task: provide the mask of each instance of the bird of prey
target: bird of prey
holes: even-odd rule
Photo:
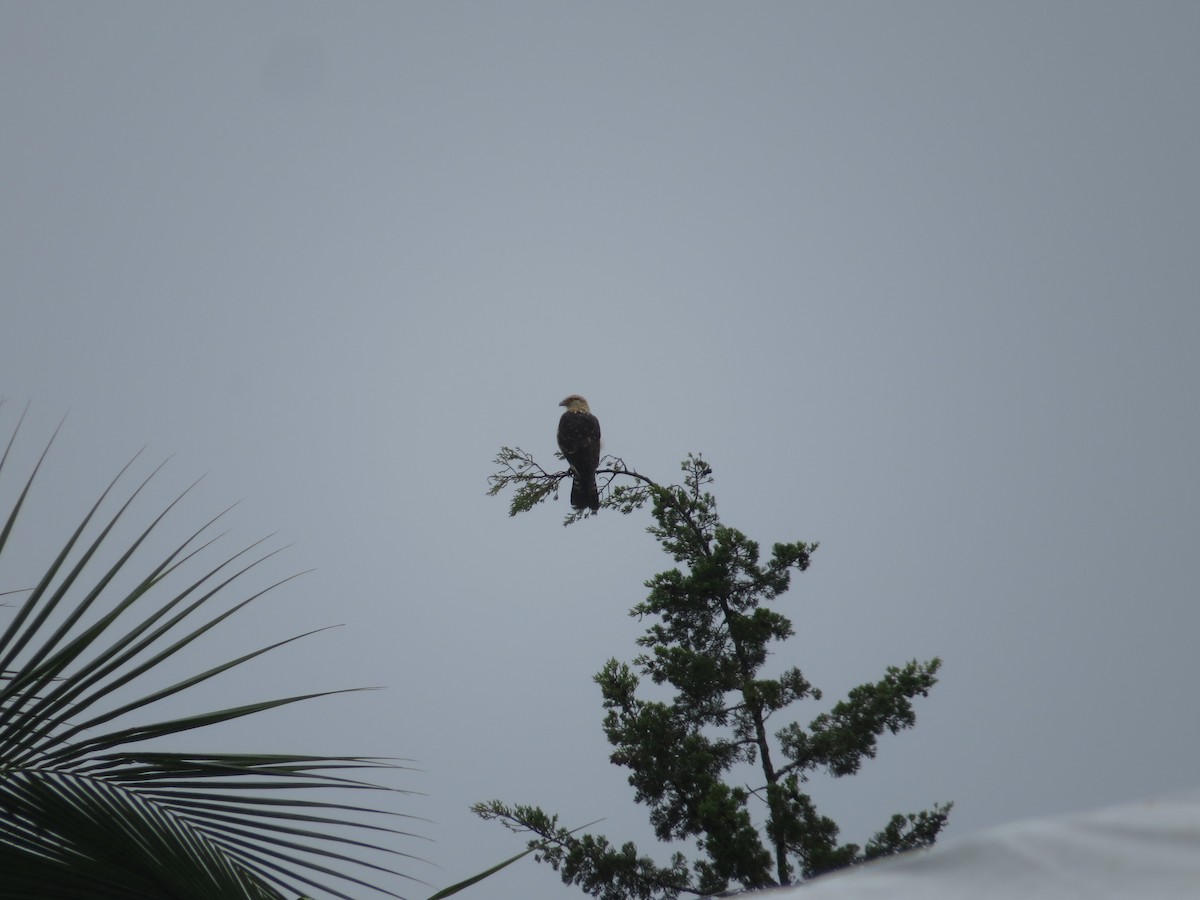
[[[567,408],[560,419],[557,432],[558,445],[572,472],[571,506],[576,509],[590,509],[593,513],[599,510],[600,502],[595,473],[599,463],[601,430],[598,420],[591,412],[587,402],[581,395],[573,394],[564,399],[559,405]]]

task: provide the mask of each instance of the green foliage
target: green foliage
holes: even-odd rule
[[[115,531],[128,523],[132,504],[154,473],[122,499],[113,499],[120,474],[69,534],[32,589],[6,592],[23,598],[8,605],[0,626],[0,898],[173,898],[277,900],[315,891],[338,897],[362,897],[365,889],[397,897],[378,883],[378,877],[400,875],[362,857],[405,856],[392,846],[406,833],[387,826],[401,814],[341,802],[368,790],[381,798],[388,789],[360,779],[358,772],[400,767],[386,760],[282,754],[196,753],[152,749],[147,744],[336,692],[246,702],[235,707],[164,718],[159,705],[302,635],[217,663],[191,676],[164,681],[166,668],[271,587],[227,605],[228,588],[274,554],[258,552],[253,545],[211,564],[203,562],[210,522],[178,544],[165,558],[143,561],[147,539],[158,530],[177,500],[152,517],[128,546],[116,544]],[[49,443],[5,514],[0,512],[0,563],[11,555],[11,538],[49,450]],[[0,461],[5,478],[19,422]]]
[[[523,858],[536,850],[538,846],[530,846],[529,848],[481,872],[460,881],[431,895],[427,900],[444,900],[485,879]]]
[[[515,484],[517,488],[510,504],[510,517],[529,510],[552,496],[557,498],[558,483],[569,471],[551,474],[544,471],[533,459],[531,455],[519,448],[503,447],[494,462],[501,467],[499,472],[489,478],[490,487],[488,491],[489,496],[494,496],[507,487]]]
[[[494,801],[473,807],[478,815],[535,836],[529,845],[568,882],[603,900],[666,898],[783,884],[870,859],[933,843],[948,818],[949,803],[920,813],[896,814],[864,847],[839,841],[837,824],[819,813],[801,786],[815,770],[837,777],[853,774],[878,751],[878,737],[914,726],[913,698],[926,695],[936,682],[940,659],[889,667],[880,681],[859,686],[804,727],[795,721],[770,732],[767,720],[798,701],[823,699],[797,666],[769,678],[761,672],[775,646],[794,635],[790,619],[765,605],[789,590],[792,573],[808,569],[816,543],[776,543],[764,562],[758,543],[720,521],[711,492],[712,469],[699,455],[689,455],[683,464],[683,485],[661,486],[609,456],[601,507],[628,513],[649,503],[653,520],[648,530],[677,565],[647,580],[648,596],[629,613],[648,622],[632,665],[610,658],[596,676],[604,708],[603,729],[613,749],[609,761],[628,770],[636,801],[647,807],[656,837],[663,842],[692,841],[702,855],[690,862],[679,851],[662,867],[628,843],[616,847],[602,836],[570,834],[540,808]],[[503,447],[498,462],[507,467],[492,479],[492,495],[509,486],[516,488],[510,514],[527,511],[553,493],[566,473],[546,473],[524,452]],[[646,699],[638,693],[643,679],[670,689],[670,701]],[[756,771],[757,788],[745,783],[745,771]],[[616,477],[628,477],[633,484],[612,485]]]
[[[564,883],[577,885],[590,895],[606,900],[650,900],[676,897],[688,887],[690,877],[683,854],[674,854],[670,867],[660,867],[651,858],[639,856],[633,844],[627,843],[620,848],[612,847],[604,836],[585,835],[577,838],[572,832],[558,825],[558,817],[545,814],[540,808],[519,805],[512,808],[498,800],[474,805],[473,810],[485,820],[499,820],[512,831],[533,833],[539,837],[529,843],[538,861],[548,863],[561,874]]]
[[[515,489],[509,508],[510,517],[528,511],[550,498],[557,499],[560,481],[570,475],[569,468],[549,473],[535,461],[531,454],[518,447],[501,447],[494,462],[500,469],[488,478],[488,496],[494,496],[509,487]],[[611,456],[604,456],[598,473],[598,485],[602,493],[609,491],[602,507],[628,514],[642,506],[649,495],[652,484],[649,480],[626,468],[622,460]],[[572,510],[564,517],[564,525],[569,525],[595,514],[585,510]],[[611,486],[615,475],[628,475],[641,482],[634,485]],[[556,451],[555,458],[562,460],[562,454]]]

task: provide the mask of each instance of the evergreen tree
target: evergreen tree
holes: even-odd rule
[[[762,672],[773,646],[794,635],[789,618],[763,605],[787,591],[793,570],[806,571],[817,544],[775,543],[767,562],[760,562],[760,545],[720,521],[711,492],[712,470],[700,456],[688,455],[682,485],[662,487],[609,456],[603,507],[628,513],[650,503],[654,523],[648,529],[678,565],[645,582],[650,594],[629,613],[649,622],[632,665],[611,658],[594,678],[603,698],[605,734],[613,748],[610,761],[628,769],[637,802],[647,806],[656,837],[663,842],[694,841],[701,855],[690,862],[678,851],[665,866],[640,853],[631,842],[614,847],[604,836],[573,834],[540,808],[494,801],[475,805],[475,813],[534,836],[529,845],[568,882],[603,900],[667,898],[789,883],[837,868],[933,843],[948,817],[950,804],[936,804],[931,811],[895,815],[864,847],[838,841],[839,826],[818,811],[803,786],[813,772],[824,771],[835,777],[856,774],[865,759],[875,757],[879,736],[914,726],[913,698],[926,695],[936,682],[940,659],[889,667],[880,681],[861,685],[805,726],[792,722],[772,732],[767,723],[779,711],[803,699],[821,700],[821,694],[795,666],[772,678]],[[526,511],[554,495],[565,472],[546,473],[524,450],[501,449],[490,493],[516,487],[509,514]],[[638,696],[643,678],[674,692],[669,703]],[[730,784],[736,766],[740,777],[752,766],[753,787]],[[565,520],[570,525],[589,514],[574,510]],[[616,477],[628,477],[633,484],[612,485]]]

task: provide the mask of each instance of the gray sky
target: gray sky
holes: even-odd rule
[[[607,516],[563,530],[564,501],[515,519],[484,491],[497,447],[515,443],[551,462],[559,399],[579,391],[603,422],[606,449],[657,480],[674,480],[688,450],[710,458],[724,518],[760,541],[820,540],[813,567],[779,603],[798,630],[777,665],[797,664],[832,699],[910,658],[944,657],[943,683],[919,707],[917,729],[882,742],[880,757],[857,777],[811,786],[848,839],[863,841],[893,813],[955,800],[948,837],[1016,818],[1097,806],[1194,785],[1200,721],[1188,704],[1196,677],[1200,340],[1199,5],[1192,3],[256,3],[161,4],[0,2],[0,232],[2,433],[29,401],[28,452],[70,411],[37,504],[47,552],[122,463],[147,444],[145,467],[173,455],[161,482],[163,497],[208,473],[170,532],[179,536],[233,499],[233,543],[279,530],[276,575],[314,567],[212,648],[212,657],[313,626],[345,624],[252,670],[263,695],[361,683],[389,688],[284,713],[228,736],[223,746],[407,756],[424,770],[400,779],[434,843],[402,846],[438,864],[408,870],[441,886],[516,852],[520,840],[469,815],[469,803],[494,798],[538,804],[659,853],[621,771],[609,765],[594,674],[609,656],[631,658],[639,624],[625,615],[667,560],[644,531],[647,515]],[[573,896],[549,870],[526,861],[496,877],[484,894],[547,899]],[[829,704],[795,708],[805,723]],[[245,698],[244,681],[216,699]]]

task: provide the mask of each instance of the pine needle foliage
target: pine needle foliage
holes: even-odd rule
[[[808,569],[817,543],[775,543],[764,561],[759,544],[720,520],[712,492],[713,470],[700,455],[689,455],[682,464],[683,484],[663,487],[611,456],[602,461],[602,508],[627,514],[649,504],[653,521],[648,530],[677,565],[647,580],[648,595],[629,614],[648,623],[631,664],[610,658],[595,677],[603,702],[603,729],[612,748],[610,762],[628,770],[636,802],[646,807],[657,839],[668,844],[691,844],[699,854],[690,860],[678,849],[662,864],[630,843],[612,844],[606,836],[570,833],[540,807],[492,801],[474,806],[476,814],[530,836],[536,859],[550,864],[563,880],[602,900],[673,900],[681,895],[706,896],[730,890],[790,884],[831,870],[933,843],[947,820],[952,804],[935,804],[931,810],[895,815],[863,846],[840,842],[837,823],[819,813],[804,787],[811,775],[850,776],[877,753],[879,737],[915,726],[914,698],[926,696],[935,684],[940,658],[889,667],[878,681],[861,685],[806,724],[768,725],[775,716],[800,701],[821,701],[822,695],[795,665],[770,678],[762,672],[769,658],[794,633],[790,619],[769,605],[789,589],[792,574]],[[504,447],[489,492],[514,489],[509,514],[528,511],[552,496],[566,472],[546,472],[525,450]],[[644,681],[669,690],[670,701],[646,699]],[[564,524],[588,517],[574,510]]]

